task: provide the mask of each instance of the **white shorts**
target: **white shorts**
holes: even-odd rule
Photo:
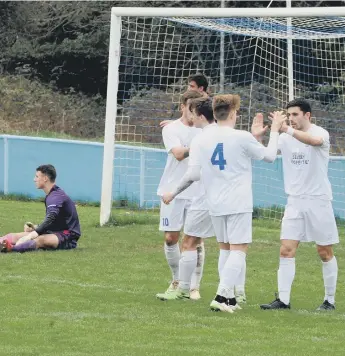
[[[228,215],[222,216],[211,216],[211,218],[217,240],[217,241],[221,243],[240,244],[252,243],[252,213],[241,213],[239,214]]]
[[[208,210],[188,210],[185,222],[184,231],[185,234],[191,236],[203,238],[207,238],[215,236],[210,215],[209,214]]]
[[[318,245],[324,246],[339,243],[339,237],[331,201],[310,197],[303,198],[297,197],[289,197],[287,203],[282,221],[281,235],[280,239],[294,240],[304,242],[314,242]]]
[[[191,204],[191,200],[187,199],[174,199],[168,206],[161,201],[160,212],[160,220],[159,231],[180,231],[184,224],[186,216]]]

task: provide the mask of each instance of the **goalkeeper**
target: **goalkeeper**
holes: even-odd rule
[[[0,248],[1,252],[22,252],[31,251],[39,249],[72,249],[77,247],[77,242],[81,234],[79,220],[75,205],[68,195],[60,188],[55,184],[56,176],[56,171],[53,165],[41,165],[36,170],[34,181],[37,188],[43,190],[46,195],[45,199],[46,213],[44,221],[37,226],[27,222],[24,226],[24,232],[8,234],[0,239]]]

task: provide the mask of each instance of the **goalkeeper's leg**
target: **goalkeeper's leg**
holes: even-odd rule
[[[0,238],[0,243],[1,243],[5,240],[9,241],[13,246],[14,245],[22,238],[28,235],[30,233],[28,232],[22,232],[18,233],[10,233],[5,235]]]
[[[25,240],[21,240],[26,236],[32,231],[34,230],[35,226],[34,224],[30,222],[26,222],[24,225],[24,230],[23,232],[15,233],[10,233],[0,237],[0,244],[2,244],[5,239],[9,245],[14,245],[20,241],[27,241],[24,239]]]
[[[11,250],[12,250],[13,246],[15,246],[21,239],[25,239],[26,236],[28,236],[29,232],[23,232],[19,233],[10,233],[0,238],[0,252],[5,252]]]
[[[54,250],[58,249],[65,250],[69,249],[73,249],[77,247],[77,242],[80,237],[66,230],[65,231],[43,234],[34,239],[28,239],[15,245],[11,245],[4,243],[0,245],[2,248],[1,252],[20,252],[20,253],[42,249]]]

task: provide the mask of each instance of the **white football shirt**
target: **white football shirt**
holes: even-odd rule
[[[209,207],[207,203],[206,194],[205,190],[203,186],[202,180],[201,178],[200,182],[202,189],[200,189],[200,193],[192,199],[192,204],[191,202],[190,210],[202,211],[206,211],[209,210]],[[217,125],[215,122],[204,127],[203,130],[206,128],[209,128]],[[202,176],[202,171],[201,174]]]
[[[206,191],[206,198],[210,215],[218,216],[250,212],[253,212],[252,181],[252,159],[261,160],[265,157],[266,148],[255,139],[251,133],[222,126],[214,125],[210,125],[205,127],[201,134],[196,137],[191,144],[189,164],[191,166],[195,165],[201,167],[201,179]]]
[[[314,136],[319,136],[323,138],[324,142],[322,146],[313,146],[307,145],[299,141],[290,135],[284,133],[279,136],[278,147],[282,154],[284,181],[285,190],[286,194],[294,196],[308,195],[317,196],[321,198],[332,200],[332,189],[328,177],[328,168],[330,144],[329,134],[326,130],[319,126],[312,124],[310,128],[307,132]]]
[[[194,137],[199,134],[203,130],[183,124],[181,120],[177,120],[164,127],[162,131],[163,141],[168,155],[166,165],[157,190],[157,195],[161,196],[165,193],[171,192],[176,189],[181,179],[187,171],[189,158],[186,158],[181,161],[177,160],[172,153],[171,150],[176,147],[190,147],[191,142]],[[198,182],[194,182],[190,187],[176,197],[176,199],[191,199],[195,196],[201,194],[202,187]]]

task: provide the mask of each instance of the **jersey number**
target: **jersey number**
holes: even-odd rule
[[[168,218],[162,218],[162,225],[165,226],[169,226],[169,222]]]
[[[212,155],[211,160],[212,165],[218,165],[220,170],[224,170],[227,162],[226,161],[224,158],[223,147],[223,143],[218,143]]]

